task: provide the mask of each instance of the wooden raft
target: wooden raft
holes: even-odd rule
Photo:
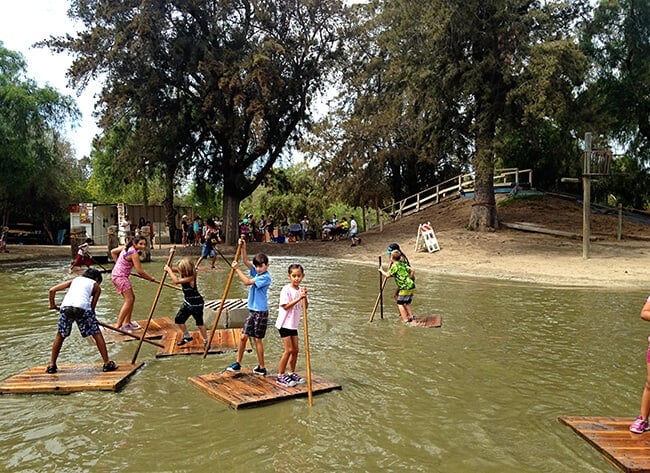
[[[635,472],[650,472],[650,432],[643,434],[636,434],[629,431],[629,427],[634,419],[629,417],[595,417],[573,416],[563,416],[558,419],[570,427],[579,435],[585,439],[601,453],[612,463],[622,470],[629,473]]]
[[[106,373],[102,371],[102,363],[81,365],[71,364],[60,365],[57,374],[46,374],[46,365],[36,366],[4,380],[0,384],[0,394],[38,394],[42,393],[65,394],[83,391],[118,391],[125,385],[128,380],[144,363],[140,362],[134,364],[124,361],[118,364],[119,368],[115,371]]]
[[[439,314],[428,316],[416,316],[415,320],[410,325],[418,327],[439,328],[442,326],[442,316]]]
[[[183,338],[183,333],[176,329],[172,332],[168,332],[161,341],[165,348],[159,348],[156,354],[156,358],[178,355],[203,354],[204,350],[203,339],[198,331],[190,332],[193,340],[185,345],[179,346],[176,344]],[[207,354],[220,354],[228,352],[237,352],[239,341],[241,337],[242,329],[220,329],[215,332],[209,349]],[[252,348],[249,340],[246,347],[246,352],[251,352]],[[211,333],[208,330],[208,339]]]
[[[291,398],[308,396],[307,385],[303,384],[292,387],[282,387],[277,384],[275,375],[262,376],[253,374],[251,369],[243,370],[239,373],[224,372],[203,375],[187,378],[199,388],[218,400],[222,401],[236,409],[241,408],[254,407]],[[312,394],[327,392],[337,389],[342,389],[341,385],[328,381],[321,377],[312,375]]]
[[[144,339],[150,339],[150,340],[163,338],[169,331],[178,331],[178,328],[171,318],[165,317],[161,318],[153,318],[150,323]],[[130,337],[112,330],[101,327],[106,343],[114,343],[128,341],[136,341],[139,339]],[[143,328],[129,332],[138,337],[141,336],[147,321],[146,319],[142,320],[138,320],[137,323]]]

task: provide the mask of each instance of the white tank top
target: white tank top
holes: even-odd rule
[[[74,279],[71,284],[60,305],[62,307],[74,307],[86,309],[91,309],[92,291],[96,280],[81,276]]]

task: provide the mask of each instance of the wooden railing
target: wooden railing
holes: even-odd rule
[[[404,216],[419,212],[423,209],[447,199],[454,198],[474,190],[475,173],[471,172],[450,179],[408,197],[383,208],[379,209],[379,225],[382,226],[383,221],[395,221]],[[495,170],[494,181],[494,186],[519,186],[522,182],[532,186],[532,169],[505,168]]]

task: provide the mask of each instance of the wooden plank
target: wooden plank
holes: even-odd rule
[[[279,401],[297,397],[304,397],[308,396],[306,384],[289,387],[284,387],[277,384],[275,375],[262,376],[253,374],[251,370],[243,370],[239,373],[224,372],[202,375],[188,378],[192,383],[212,397],[227,404],[236,409],[241,408],[255,407]],[[312,376],[312,394],[318,394],[338,389],[342,389],[341,385],[329,381],[319,376]]]
[[[163,317],[161,318],[153,318],[146,333],[145,338],[150,340],[163,338],[169,331],[179,331],[178,327],[170,317]],[[138,340],[141,335],[148,320],[144,319],[136,322],[143,328],[131,331],[132,334],[136,335],[138,339],[132,338],[109,329],[101,327],[106,343],[115,343]]]
[[[193,331],[189,333],[194,339],[185,345],[179,346],[177,344],[182,338],[183,334],[178,330],[168,332],[161,341],[165,348],[159,348],[155,356],[159,358],[178,355],[189,355],[198,354],[203,355],[204,351],[203,339],[198,331]],[[207,354],[220,354],[237,351],[242,329],[219,329],[215,334]],[[248,353],[252,351],[252,347],[249,339],[245,349]]]
[[[609,461],[625,472],[634,473],[650,472],[650,432],[645,434],[636,434],[629,431],[629,427],[634,419],[623,417],[596,417],[574,416],[563,416],[558,419],[570,427],[579,435],[599,451]]]
[[[414,319],[411,323],[412,326],[420,327],[435,328],[440,328],[442,325],[442,315],[438,314],[428,316],[419,316]]]
[[[105,374],[102,370],[102,364],[70,364],[60,365],[57,374],[46,374],[46,365],[36,366],[4,380],[0,385],[0,394],[39,394],[43,393],[66,394],[82,391],[118,391],[125,385],[128,379],[145,363],[141,362],[134,364],[125,361],[118,363],[119,369]]]

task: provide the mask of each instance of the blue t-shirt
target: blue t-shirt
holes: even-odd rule
[[[268,271],[261,274],[257,273],[254,266],[250,270],[250,277],[255,281],[253,285],[249,286],[248,309],[252,311],[264,311],[268,312],[268,303],[267,292],[271,282],[271,277]]]

